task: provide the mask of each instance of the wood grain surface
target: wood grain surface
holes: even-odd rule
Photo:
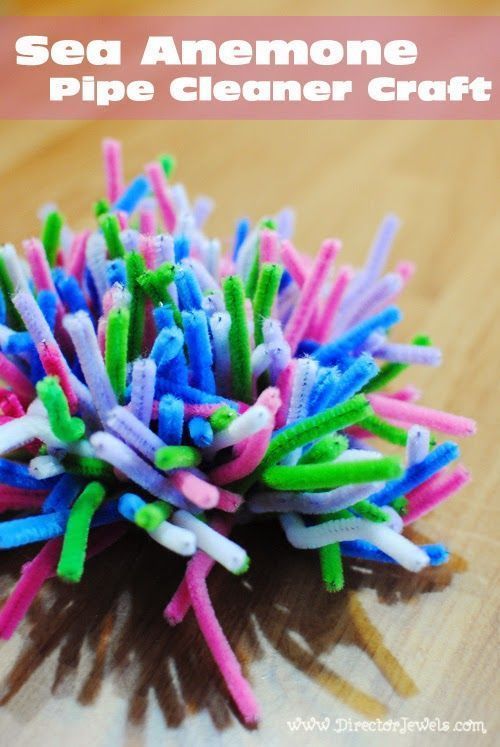
[[[500,240],[498,205],[500,127],[496,122],[135,122],[1,123],[0,128],[1,240],[18,242],[40,229],[35,213],[43,202],[56,201],[74,227],[86,225],[93,201],[103,193],[99,140],[107,134],[124,140],[127,177],[160,152],[173,152],[179,160],[178,176],[194,194],[210,194],[218,204],[209,228],[216,236],[229,237],[236,218],[245,213],[255,220],[288,204],[297,208],[297,245],[313,253],[324,236],[339,236],[344,242],[344,259],[360,263],[381,217],[392,210],[403,220],[393,259],[412,258],[419,269],[401,301],[405,316],[397,337],[406,341],[414,332],[428,332],[445,352],[441,369],[407,371],[404,380],[423,388],[425,404],[478,418],[479,435],[463,444],[463,463],[473,471],[474,482],[448,503],[417,523],[410,535],[419,541],[444,541],[454,552],[449,565],[414,576],[396,568],[348,563],[346,591],[333,596],[322,590],[317,554],[292,550],[274,523],[239,529],[236,535],[253,557],[249,574],[237,579],[218,567],[208,582],[216,610],[264,709],[260,729],[248,731],[238,719],[191,614],[177,630],[167,627],[161,612],[180,579],[184,563],[134,534],[90,562],[82,583],[73,588],[55,581],[48,583],[17,634],[0,647],[0,744],[93,746],[345,744],[494,744],[497,739],[498,683],[498,427]],[[404,736],[334,731],[337,718],[355,721],[404,718],[449,721],[483,720],[488,734],[429,733]],[[417,2],[406,13],[493,13],[499,3]],[[236,8],[228,2],[211,3],[210,13],[301,12],[300,4],[269,1]],[[7,594],[32,548],[2,555],[0,596]],[[206,10],[194,2],[147,3],[142,12],[198,13]],[[297,718],[332,719],[328,731],[292,732],[286,723]],[[307,13],[348,13],[348,3],[308,3]],[[399,13],[398,3],[360,3],[357,13]],[[37,2],[9,3],[10,12],[37,12]],[[110,3],[107,10],[134,12],[137,3]],[[61,3],[47,2],[43,12],[63,12]],[[88,1],[84,12],[101,12],[101,4]],[[73,2],[66,2],[66,12],[84,11]]]

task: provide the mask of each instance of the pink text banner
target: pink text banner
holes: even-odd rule
[[[500,17],[40,17],[7,17],[0,19],[0,119],[440,119],[499,119]]]

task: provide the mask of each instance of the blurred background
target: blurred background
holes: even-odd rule
[[[0,183],[4,192],[0,240],[18,242],[40,230],[36,214],[43,202],[56,202],[74,228],[83,227],[91,218],[91,205],[104,191],[99,141],[106,135],[123,140],[127,178],[133,178],[145,162],[166,151],[178,158],[177,178],[185,183],[191,195],[209,194],[217,203],[208,231],[228,239],[239,216],[257,219],[289,204],[297,210],[296,245],[312,254],[327,235],[343,239],[343,262],[360,263],[385,212],[396,212],[403,222],[392,260],[413,259],[419,268],[401,300],[405,318],[397,333],[402,342],[417,332],[428,332],[445,353],[442,369],[414,372],[404,380],[423,388],[425,404],[478,418],[479,435],[463,445],[463,462],[472,470],[475,481],[449,504],[419,522],[418,530],[429,541],[444,541],[455,552],[450,567],[415,578],[395,570],[349,571],[348,585],[353,590],[334,598],[321,591],[316,558],[287,549],[278,532],[266,527],[258,537],[241,534],[254,560],[248,579],[242,583],[215,572],[212,586],[222,621],[263,704],[264,721],[258,736],[245,731],[230,708],[191,618],[182,632],[170,631],[161,619],[161,609],[182,567],[140,544],[114,549],[94,562],[82,589],[52,589],[14,640],[3,645],[0,672],[4,679],[0,720],[5,734],[21,744],[57,744],[68,735],[74,745],[157,744],[168,725],[184,743],[284,743],[291,737],[285,721],[300,716],[370,718],[399,716],[484,719],[494,729],[491,664],[494,648],[494,557],[495,497],[498,486],[496,440],[498,421],[498,341],[500,129],[499,122],[0,122]],[[108,2],[43,2],[2,2],[2,13],[51,14],[197,14],[209,11],[197,2]],[[401,3],[383,1],[356,3],[356,14],[497,14],[500,3],[444,0]],[[264,2],[238,3],[212,0],[209,14],[351,14],[351,2]],[[7,593],[24,557],[21,552],[7,562],[0,589]],[[326,736],[312,733],[307,743],[325,743]],[[344,734],[342,744],[356,743],[357,735]],[[123,573],[128,578],[125,595],[120,592]]]

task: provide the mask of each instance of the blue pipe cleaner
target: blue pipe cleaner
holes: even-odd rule
[[[361,322],[339,338],[322,346],[312,354],[314,358],[318,360],[321,365],[331,365],[337,362],[338,359],[355,350],[367,339],[370,334],[379,329],[387,329],[391,327],[402,319],[401,311],[396,306],[391,306]]]
[[[356,540],[354,541],[345,541],[340,543],[341,547],[341,552],[343,556],[372,561],[394,564],[397,562],[387,555],[371,544],[363,540]],[[421,545],[420,549],[426,553],[429,559],[431,566],[438,566],[448,562],[450,553],[447,548],[441,544],[430,544],[428,545]]]
[[[42,513],[51,513],[70,508],[72,504],[85,487],[86,481],[83,477],[67,473],[62,475],[45,500],[42,506]]]
[[[161,397],[158,408],[158,435],[165,444],[170,445],[180,445],[182,440],[183,427],[184,423],[184,405],[182,400],[170,394],[166,394]]]
[[[181,261],[189,256],[190,243],[187,237],[183,235],[174,238],[174,254],[176,263],[180,263]]]
[[[202,292],[198,282],[193,272],[189,267],[182,266],[177,268],[174,280],[177,288],[179,299],[179,306],[181,310],[188,310],[201,309],[203,298]]]
[[[75,313],[79,311],[85,311],[90,314],[90,312],[84,295],[76,278],[70,275],[66,276],[62,273],[55,281],[57,291],[63,304],[70,313]]]
[[[107,281],[110,287],[117,283],[121,284],[125,287],[127,283],[126,276],[126,271],[125,262],[121,259],[115,259],[108,262],[106,267],[106,271]]]
[[[190,436],[195,446],[199,448],[205,448],[211,445],[213,441],[213,430],[208,420],[201,417],[193,417],[188,423],[188,428]]]
[[[31,475],[27,465],[22,464],[2,458],[0,458],[0,483],[13,487],[20,488],[27,490],[43,490],[52,488],[58,481],[58,476],[44,479],[37,479]]]
[[[117,211],[122,211],[128,214],[132,213],[139,203],[149,192],[149,183],[146,177],[142,175],[139,175],[128,185],[123,193],[115,203],[113,209]]]
[[[251,224],[249,219],[243,216],[238,222],[236,226],[234,238],[233,243],[233,262],[237,259],[240,249],[248,235],[250,231]]]
[[[405,494],[424,482],[453,460],[457,459],[460,453],[458,445],[451,441],[447,441],[437,446],[420,462],[410,466],[401,478],[396,479],[389,482],[378,492],[370,496],[370,501],[379,506],[385,505],[396,498]]]
[[[335,383],[329,393],[325,398],[324,403],[325,408],[333,407],[347,400],[361,390],[377,373],[379,369],[377,365],[371,356],[367,354],[363,354],[353,362]]]
[[[52,332],[54,332],[56,319],[57,299],[55,293],[49,290],[41,290],[37,297],[37,302]]]
[[[189,312],[183,311],[182,315],[184,331],[192,377],[191,384],[195,387],[212,394],[216,391],[215,380],[212,367],[213,365],[213,359],[212,350],[206,314],[202,311],[193,311]]]
[[[118,499],[118,512],[130,522],[134,522],[136,512],[147,504],[146,502],[138,496],[132,493],[125,493]]]

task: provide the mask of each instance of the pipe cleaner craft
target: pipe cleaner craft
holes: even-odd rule
[[[9,244],[0,249],[0,377],[7,386],[0,391],[0,508],[13,514],[0,524],[0,548],[43,542],[0,611],[0,635],[7,639],[15,631],[45,580],[55,575],[68,582],[80,581],[88,558],[109,546],[134,525],[169,550],[188,558],[184,579],[164,610],[170,625],[180,623],[190,608],[245,723],[256,723],[260,709],[218,622],[207,591],[207,577],[216,562],[234,574],[243,574],[251,562],[244,549],[229,538],[234,523],[264,514],[276,518],[293,547],[318,550],[321,573],[327,590],[342,590],[344,557],[399,564],[412,573],[447,561],[448,551],[441,545],[417,546],[404,536],[404,526],[421,517],[461,487],[470,478],[463,466],[449,467],[460,453],[454,441],[437,442],[435,435],[464,436],[474,433],[473,421],[416,404],[419,394],[413,387],[386,388],[409,364],[439,365],[441,354],[423,334],[408,342],[395,342],[389,333],[402,317],[394,302],[413,273],[408,261],[383,274],[398,222],[392,215],[385,219],[361,270],[333,266],[341,246],[337,240],[325,240],[314,260],[298,252],[291,241],[294,215],[288,209],[253,226],[245,218],[239,221],[228,253],[203,230],[213,204],[205,197],[191,203],[183,185],[170,183],[175,164],[170,156],[161,157],[124,188],[120,144],[108,139],[103,146],[108,197],[96,203],[94,228],[74,234],[56,209],[46,208],[41,238],[24,242],[25,260]],[[405,448],[403,457],[385,456],[378,448],[382,441]]]

